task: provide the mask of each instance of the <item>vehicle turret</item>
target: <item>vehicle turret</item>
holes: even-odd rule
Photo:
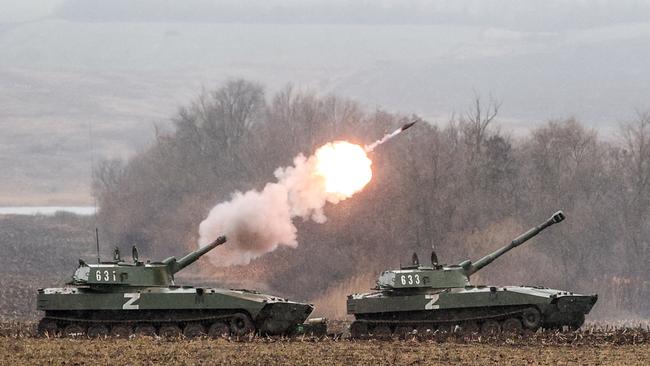
[[[470,276],[514,248],[524,243],[535,236],[548,227],[564,220],[565,216],[562,211],[558,211],[544,222],[512,240],[508,245],[504,246],[490,254],[485,256],[474,262],[467,260],[454,265],[438,265],[436,254],[432,254],[432,266],[421,266],[415,255],[411,266],[402,266],[400,270],[391,270],[382,272],[377,282],[377,289],[381,290],[414,291],[439,288],[458,288],[470,285]]]
[[[117,286],[143,287],[148,286],[167,286],[174,285],[174,274],[185,268],[216,247],[226,242],[226,236],[221,236],[211,243],[201,248],[191,252],[179,259],[170,257],[161,262],[143,262],[138,260],[137,250],[133,248],[133,262],[122,261],[118,250],[115,251],[113,261],[90,264],[80,260],[79,265],[72,278],[71,285],[86,285],[99,290],[111,288]]]

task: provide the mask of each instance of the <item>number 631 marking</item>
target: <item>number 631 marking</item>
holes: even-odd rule
[[[96,279],[98,282],[105,281],[103,282],[112,281],[116,281],[117,279],[115,270],[111,271],[105,270],[103,272],[103,277],[102,275],[102,271],[98,269],[95,273]]]

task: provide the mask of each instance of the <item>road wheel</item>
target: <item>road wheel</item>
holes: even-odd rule
[[[219,321],[214,323],[209,327],[208,332],[208,336],[215,339],[218,338],[224,338],[229,336],[230,334],[230,328],[226,323]]]
[[[378,325],[376,326],[375,326],[372,332],[374,338],[381,339],[389,339],[393,333],[388,325]]]
[[[241,313],[237,313],[231,317],[230,326],[233,336],[243,336],[254,332],[255,328],[253,323],[249,316],[245,314]]]
[[[39,323],[37,327],[37,331],[39,336],[52,337],[56,337],[60,336],[60,330],[55,320],[49,319],[42,319]]]
[[[253,322],[249,316],[241,313],[237,313],[230,318],[230,329],[235,337],[239,337],[255,332],[255,325],[253,325]]]
[[[362,339],[367,337],[368,335],[368,329],[367,324],[363,322],[356,321],[351,324],[350,328],[350,332],[351,338],[356,339]]]
[[[135,327],[135,334],[140,337],[146,336],[151,337],[155,336],[156,332],[155,328],[153,325],[149,324],[140,324]]]
[[[63,331],[63,335],[64,337],[73,338],[77,338],[85,336],[85,328],[78,324],[70,324],[65,327]]]
[[[395,336],[396,334],[399,338],[404,339],[408,338],[409,336],[413,334],[414,328],[410,326],[397,326],[395,330]]]
[[[194,338],[201,337],[205,335],[205,329],[201,324],[197,323],[190,323],[185,326],[183,333],[184,337],[189,338]]]
[[[169,325],[164,325],[160,327],[159,335],[164,338],[169,338],[167,339],[175,338],[179,338],[182,333],[180,327],[176,325],[172,324],[167,324]]]
[[[485,335],[494,335],[499,333],[500,331],[500,323],[495,320],[488,319],[490,320],[485,320],[481,326],[481,333]]]
[[[88,336],[91,338],[102,338],[108,336],[109,331],[107,327],[105,325],[99,324],[95,324],[97,325],[91,325],[88,329]]]
[[[507,318],[502,324],[502,328],[504,332],[514,334],[520,334],[523,332],[523,328],[522,323],[519,319],[515,318]]]
[[[133,332],[131,326],[125,325],[114,325],[111,329],[111,333],[110,331],[111,336],[115,338],[128,339],[130,338]]]
[[[535,331],[540,328],[542,319],[541,314],[537,308],[532,307],[525,309],[522,313],[522,323],[525,328],[530,330]]]
[[[416,334],[418,338],[419,339],[423,340],[430,339],[432,338],[435,331],[436,331],[436,327],[431,325],[423,324],[424,325],[419,325],[416,329]]]
[[[479,333],[480,329],[478,323],[474,321],[468,321],[466,322],[465,322],[460,325],[462,333],[469,334]]]

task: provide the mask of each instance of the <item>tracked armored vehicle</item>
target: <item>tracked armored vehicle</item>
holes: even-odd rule
[[[468,332],[497,333],[501,331],[520,332],[526,329],[534,331],[540,328],[580,328],[586,316],[597,301],[597,295],[586,295],[534,286],[478,286],[470,284],[470,276],[512,249],[532,238],[546,228],[564,220],[564,215],[560,210],[546,221],[516,238],[509,244],[473,263],[467,260],[455,265],[438,265],[436,253],[432,253],[432,266],[422,266],[414,255],[413,264],[397,270],[384,271],[379,277],[375,292],[349,295],[347,301],[347,312],[356,318],[350,328],[351,336],[361,338],[371,336],[380,338],[395,335],[418,334],[422,335],[438,331],[455,331],[460,330]]]
[[[178,259],[171,257],[161,262],[143,262],[138,260],[137,251],[134,247],[132,263],[123,261],[116,250],[113,261],[90,264],[80,260],[79,265],[66,287],[38,289],[37,309],[46,313],[38,325],[39,334],[98,337],[102,336],[129,337],[133,334],[148,335],[197,337],[206,334],[213,337],[230,335],[239,336],[254,333],[274,335],[290,333],[309,316],[313,309],[313,305],[300,303],[250,290],[232,290],[204,287],[180,286],[174,284],[174,275],[216,247],[226,242],[226,237],[221,237],[212,243]]]

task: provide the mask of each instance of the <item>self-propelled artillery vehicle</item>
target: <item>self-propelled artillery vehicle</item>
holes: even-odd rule
[[[117,250],[112,261],[90,264],[81,260],[71,280],[65,287],[38,289],[37,309],[46,313],[38,325],[39,334],[73,336],[86,335],[91,337],[110,336],[128,338],[133,334],[148,335],[196,337],[206,334],[213,337],[230,335],[239,336],[251,333],[257,333],[274,335],[290,333],[309,316],[313,309],[313,305],[300,303],[250,290],[233,290],[205,287],[179,286],[174,283],[174,275],[216,247],[226,242],[226,237],[220,237],[212,243],[188,254],[179,259],[171,257],[161,262],[143,262],[138,260],[137,250],[133,248],[133,262],[122,261]]]
[[[349,295],[347,301],[347,312],[356,318],[349,329],[353,337],[387,337],[392,335],[427,334],[431,332],[459,330],[469,332],[496,333],[502,331],[519,332],[525,329],[534,331],[540,328],[580,328],[586,316],[597,301],[597,295],[586,295],[534,286],[478,286],[470,284],[470,276],[512,249],[522,244],[550,226],[564,220],[565,215],[560,210],[549,219],[516,238],[509,244],[473,263],[467,260],[455,265],[438,265],[436,253],[432,253],[432,266],[422,266],[414,255],[413,264],[397,270],[384,271],[380,275],[374,292]]]

